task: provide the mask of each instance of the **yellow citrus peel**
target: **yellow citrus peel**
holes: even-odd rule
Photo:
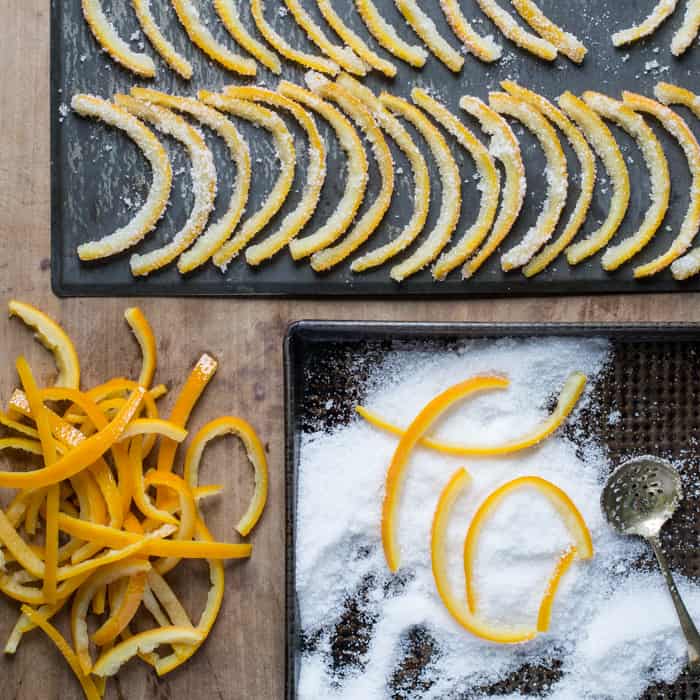
[[[455,34],[463,43],[469,52],[484,62],[492,62],[498,60],[502,54],[502,48],[489,37],[483,37],[475,31],[461,10],[459,0],[440,0],[440,5],[449,24]]]
[[[146,388],[151,386],[157,365],[157,350],[155,338],[153,331],[148,321],[142,311],[137,307],[132,307],[125,310],[124,317],[135,337],[141,350],[142,358],[142,368],[139,376],[138,383]]]
[[[671,45],[671,52],[676,56],[681,56],[691,45],[696,38],[700,29],[700,0],[688,0],[682,24],[673,37]]]
[[[614,46],[618,47],[633,43],[641,39],[654,33],[663,22],[675,11],[678,0],[659,0],[651,12],[642,22],[627,29],[616,32],[612,36],[612,41]]]

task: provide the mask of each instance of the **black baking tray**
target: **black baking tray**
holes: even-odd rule
[[[285,342],[286,471],[286,698],[295,700],[299,662],[305,646],[314,643],[300,630],[295,587],[295,517],[297,498],[297,469],[301,436],[305,432],[336,427],[355,419],[354,407],[363,400],[369,372],[389,351],[446,351],[469,339],[542,336],[607,337],[612,343],[612,361],[595,388],[590,406],[598,407],[585,415],[587,427],[605,445],[612,465],[635,455],[654,453],[672,460],[682,457],[686,476],[695,484],[700,477],[700,459],[693,449],[700,437],[700,326],[649,325],[645,326],[530,324],[424,324],[310,321],[295,323],[289,328]],[[688,489],[680,511],[663,530],[663,542],[673,569],[700,583],[700,497],[696,489]],[[362,649],[371,636],[371,619],[364,615],[367,591],[360,589],[345,602],[345,614],[331,630],[331,658],[334,674],[361,669]],[[409,641],[405,657],[398,662],[386,697],[419,699],[425,689],[420,672],[436,652],[428,632],[417,627]],[[559,674],[556,660],[547,667],[526,666],[493,686],[470,689],[465,695],[455,694],[454,700],[520,692],[525,697],[543,696]],[[643,696],[645,700],[689,700],[699,697],[700,681],[684,672],[673,685],[653,685]],[[612,410],[619,411],[620,420],[611,426],[607,418]],[[333,399],[331,410],[327,409],[329,397]],[[650,559],[640,565],[654,566]]]
[[[700,289],[700,278],[678,284],[668,270],[647,281],[633,280],[630,263],[611,275],[601,270],[600,255],[572,269],[562,258],[535,279],[525,280],[520,272],[502,273],[497,253],[471,281],[464,281],[456,271],[445,282],[435,283],[427,269],[399,285],[390,279],[387,265],[371,272],[352,274],[347,260],[334,270],[321,276],[283,252],[256,270],[238,258],[224,275],[210,264],[183,279],[173,266],[140,280],[130,275],[127,253],[102,263],[82,264],[74,253],[79,243],[100,237],[126,222],[148,189],[148,167],[136,149],[123,134],[71,114],[67,108],[74,93],[87,91],[107,97],[141,83],[184,95],[246,81],[216,66],[188,41],[168,1],[151,2],[160,26],[194,64],[194,77],[190,84],[178,78],[155,56],[159,74],[154,81],[138,80],[101,52],[83,20],[79,0],[52,0],[51,88],[52,286],[59,296],[227,295],[450,297],[610,293],[625,292],[665,292]],[[671,57],[669,43],[681,20],[683,7],[652,37],[628,49],[613,49],[609,35],[646,15],[654,0],[578,0],[570,2],[540,0],[541,7],[555,20],[577,33],[590,49],[581,68],[560,57],[553,65],[534,58],[498,35],[505,52],[500,62],[487,66],[467,54],[464,70],[456,77],[432,56],[421,71],[395,60],[400,74],[391,82],[371,73],[366,84],[407,97],[414,85],[429,87],[457,113],[459,96],[469,93],[484,98],[507,77],[552,98],[567,88],[576,92],[594,88],[616,96],[625,88],[651,95],[654,84],[661,79],[693,88],[700,73],[700,48],[693,46],[681,60]],[[662,140],[671,165],[674,184],[670,214],[653,242],[633,262],[648,261],[667,248],[677,232],[687,205],[690,177],[680,148],[653,123]],[[168,241],[186,218],[191,199],[187,162],[178,147],[167,141],[178,175],[167,216],[137,249],[144,252]],[[521,217],[502,249],[512,246],[534,222],[544,193],[543,157],[532,136],[518,129],[527,166],[529,192]],[[628,159],[634,187],[630,209],[617,238],[624,238],[637,228],[648,203],[648,180],[638,148],[621,131],[614,129]],[[408,163],[394,150],[399,171],[394,202],[384,222],[360,253],[394,237],[410,211],[411,178]],[[319,124],[329,144],[328,179],[318,211],[305,232],[311,232],[328,217],[341,195],[345,160],[328,126]],[[255,138],[252,130],[243,125],[256,161],[249,212],[254,210],[272,184],[272,147],[268,138]],[[313,50],[290,16],[280,12],[283,0],[267,0],[267,15],[279,32],[295,45]],[[103,0],[123,37],[139,36],[137,24],[129,3]],[[223,145],[208,133],[221,177],[217,214],[228,198],[232,177]],[[583,236],[594,229],[607,210],[609,185],[599,182]],[[464,186],[463,211],[457,235],[472,222],[480,200],[476,187]],[[233,47],[215,16],[210,0],[195,0],[216,37]],[[413,35],[390,0],[375,1],[405,39]],[[459,46],[442,16],[438,0],[426,0],[422,4],[454,47]],[[463,10],[483,33],[498,33],[473,2],[462,2]],[[450,137],[465,182],[472,182],[475,166]],[[370,39],[350,1],[344,0],[346,21],[364,37]],[[303,163],[284,212],[296,204],[303,182]],[[285,61],[283,78],[303,82],[303,70]],[[261,67],[258,82],[274,88],[277,78]],[[379,184],[374,169],[366,202],[371,202]],[[439,186],[432,159],[427,157],[433,172],[435,203],[439,202]],[[239,2],[246,24],[254,30],[246,2]],[[437,216],[433,205],[426,233]],[[307,10],[316,15],[315,3],[306,1]],[[260,236],[275,229],[279,215]],[[573,171],[574,163],[569,147],[565,144]],[[290,121],[297,138],[303,137]]]

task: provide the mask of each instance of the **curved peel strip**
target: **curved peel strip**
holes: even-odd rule
[[[133,420],[125,430],[120,437],[120,441],[132,438],[141,435],[150,435],[152,434],[165,436],[169,439],[179,443],[184,441],[187,436],[187,430],[168,420],[151,418],[139,418]]]
[[[111,613],[109,617],[91,637],[92,641],[99,646],[108,645],[116,639],[132,620],[141,605],[147,582],[147,572],[140,572],[129,577],[128,582],[119,603]]]
[[[236,99],[245,99],[263,103],[289,111],[305,132],[309,143],[305,185],[297,207],[284,218],[277,230],[260,243],[248,247],[245,252],[246,262],[251,265],[258,265],[270,258],[289,244],[301,231],[316,211],[326,177],[326,147],[314,120],[308,112],[296,102],[268,89],[250,86],[252,87],[230,87],[225,90],[225,94]]]
[[[639,24],[624,30],[616,32],[612,36],[612,41],[614,46],[618,47],[633,43],[641,39],[654,33],[659,26],[675,11],[678,0],[658,0],[651,13]]]
[[[153,331],[148,321],[142,311],[137,307],[132,307],[125,310],[124,317],[135,337],[141,350],[142,356],[142,368],[139,377],[138,383],[146,388],[151,386],[155,373],[157,364],[157,350],[155,338]]]
[[[348,230],[364,198],[368,179],[368,160],[363,144],[356,130],[348,119],[338,109],[309,90],[287,81],[281,81],[277,89],[283,96],[296,101],[315,112],[331,125],[347,157],[347,176],[344,193],[333,213],[317,231],[304,237],[292,240],[289,245],[290,254],[296,261],[332,244]]]
[[[590,234],[584,239],[569,246],[566,251],[566,256],[570,265],[575,265],[592,256],[605,246],[616,233],[626,214],[630,198],[630,182],[628,169],[618,145],[609,129],[595,111],[590,108],[585,102],[567,91],[558,98],[558,104],[562,109],[578,126],[595,152],[601,160],[612,184],[613,189],[607,217],[598,229]]]
[[[667,212],[670,198],[670,177],[668,165],[663,149],[655,134],[641,116],[637,114],[620,102],[599,93],[588,91],[583,94],[584,101],[601,116],[614,121],[635,139],[641,151],[650,174],[651,186],[651,203],[637,232],[622,242],[606,250],[602,260],[603,268],[608,271],[615,270],[643,249],[657,232]]]
[[[539,111],[526,102],[506,93],[491,92],[489,96],[490,107],[502,115],[507,115],[516,119],[534,134],[544,152],[546,160],[545,172],[547,183],[546,197],[541,211],[534,225],[524,236],[521,242],[504,254],[501,259],[502,270],[507,271],[527,264],[531,259],[552,236],[566,204],[568,189],[568,175],[566,158],[555,130]]]
[[[576,558],[578,554],[576,547],[572,545],[562,553],[549,580],[538,612],[537,625],[538,632],[545,632],[549,629],[553,604],[560,583],[563,577],[569,569]]]
[[[690,46],[697,36],[700,29],[700,0],[688,0],[685,13],[681,27],[676,32],[673,37],[671,45],[671,52],[676,56],[681,56]]]
[[[41,443],[35,440],[31,440],[23,438],[0,438],[0,450],[12,449],[22,451],[27,453],[41,456],[43,453]]]
[[[458,119],[442,104],[430,96],[422,89],[414,88],[411,94],[413,102],[432,115],[435,120],[452,135],[471,156],[476,165],[480,180],[478,187],[483,193],[479,212],[474,223],[463,235],[459,242],[440,257],[433,268],[434,279],[442,280],[453,270],[464,262],[485,239],[492,227],[498,206],[500,189],[500,177],[491,154],[466,126]]]
[[[382,511],[382,542],[387,563],[390,570],[396,573],[400,564],[400,555],[398,543],[398,508],[405,475],[412,451],[420,440],[436,421],[456,403],[479,391],[507,388],[509,383],[506,378],[495,376],[476,376],[451,387],[432,399],[418,414],[399,441],[386,475],[385,490]]]
[[[478,120],[482,128],[491,138],[489,149],[492,156],[503,164],[505,171],[505,182],[503,187],[501,207],[490,234],[480,250],[463,268],[463,276],[470,279],[498,247],[510,232],[521,211],[527,187],[524,166],[518,141],[506,120],[476,97],[465,96],[460,99],[460,107],[473,117]]]
[[[502,47],[495,42],[491,36],[483,37],[478,34],[464,15],[459,4],[459,0],[440,0],[440,5],[447,20],[455,35],[461,40],[468,51],[484,62],[492,62],[498,60],[502,54]]]
[[[82,244],[76,249],[81,260],[94,260],[118,254],[140,242],[149,232],[153,230],[165,211],[169,200],[172,183],[172,169],[168,155],[160,141],[156,137],[141,121],[124,109],[98,97],[85,94],[74,95],[71,101],[71,108],[81,116],[96,118],[109,125],[124,131],[136,144],[149,162],[152,170],[152,181],[146,201],[141,208],[127,224],[101,239]]]
[[[125,68],[142,77],[153,78],[156,74],[156,69],[153,61],[147,54],[134,52],[127,42],[122,39],[104,12],[100,0],[82,0],[82,8],[84,17],[92,33],[100,45],[114,60]]]
[[[24,634],[36,628],[36,624],[29,619],[24,613],[21,613],[10,634],[4,648],[3,653],[10,655],[16,652]],[[53,605],[43,605],[35,611],[39,616],[40,614],[44,620],[49,620],[62,610],[68,599],[64,599]]]
[[[399,282],[416,273],[434,261],[450,240],[459,220],[461,209],[461,180],[458,168],[450,149],[441,133],[423,113],[404,99],[383,92],[379,99],[386,108],[410,122],[423,136],[437,164],[442,186],[440,213],[432,231],[417,249],[406,259],[392,268],[390,274],[392,279]]]

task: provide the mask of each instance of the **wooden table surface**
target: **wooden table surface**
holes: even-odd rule
[[[298,319],[368,319],[401,321],[700,322],[699,294],[635,296],[440,302],[297,301],[148,299],[139,302],[154,326],[159,340],[160,368],[158,379],[175,388],[201,352],[210,351],[220,360],[220,371],[193,417],[193,428],[222,413],[236,413],[251,421],[269,447],[271,477],[270,498],[262,522],[251,537],[255,553],[249,562],[228,564],[225,605],[211,638],[186,667],[159,681],[143,664],[133,662],[110,687],[107,697],[131,700],[204,697],[260,700],[282,698],[284,675],[284,559],[282,342],[287,324]],[[138,352],[121,316],[131,300],[87,299],[59,300],[51,293],[49,263],[49,3],[45,0],[0,0],[0,281],[1,303],[15,297],[42,307],[62,322],[75,340],[83,363],[85,386],[113,375],[133,376],[138,370]],[[27,637],[16,656],[0,659],[0,697],[21,700],[82,698],[77,682],[48,640],[35,631]],[[225,483],[228,496],[211,508],[213,528],[220,538],[236,539],[232,526],[250,492],[252,479],[241,449],[229,442],[210,448],[204,467],[207,481]],[[2,321],[0,355],[0,395],[3,405],[17,381],[12,362],[23,352],[46,382],[53,371],[50,356],[33,341],[29,332],[16,321]],[[194,611],[201,602],[205,568],[192,566],[191,575],[179,582]],[[0,599],[0,644],[15,622],[17,605]]]

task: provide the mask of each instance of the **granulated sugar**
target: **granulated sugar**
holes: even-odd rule
[[[405,698],[479,697],[478,689],[503,679],[525,665],[549,667],[558,659],[560,676],[545,696],[563,699],[637,698],[651,682],[674,680],[686,662],[684,642],[660,574],[638,572],[634,565],[645,550],[642,542],[614,535],[601,517],[598,498],[608,466],[603,447],[590,436],[580,414],[608,361],[610,351],[606,341],[554,338],[469,342],[453,353],[393,353],[374,371],[365,405],[399,425],[407,425],[428,400],[452,384],[478,373],[494,372],[508,376],[512,386],[468,399],[435,427],[434,433],[454,442],[495,443],[524,434],[547,415],[567,376],[576,369],[589,376],[589,386],[566,428],[535,449],[497,459],[454,458],[418,448],[411,459],[400,508],[399,529],[402,569],[395,577],[387,570],[381,546],[380,519],[385,474],[398,440],[357,419],[340,429],[304,436],[300,457],[296,555],[300,621],[305,638],[314,640],[302,657],[299,679],[299,698],[377,699],[400,694],[392,680],[400,664],[410,631],[422,627],[435,642],[435,652],[420,675],[420,690],[402,688]],[[471,514],[493,488],[520,475],[539,475],[564,489],[580,509],[590,529],[596,552],[592,561],[576,561],[563,580],[553,610],[551,629],[531,642],[511,647],[480,641],[458,625],[443,606],[433,583],[430,556],[430,527],[439,493],[459,466],[469,469],[474,484],[455,506],[448,535],[451,583],[456,593],[464,591],[462,547]],[[515,492],[484,526],[475,572],[480,615],[496,624],[533,623],[546,581],[558,557],[571,538],[547,500],[533,491]],[[346,610],[347,600],[360,597],[367,612],[368,646],[355,665],[334,669],[331,632]],[[680,585],[692,614],[700,615],[700,590],[681,580]]]

